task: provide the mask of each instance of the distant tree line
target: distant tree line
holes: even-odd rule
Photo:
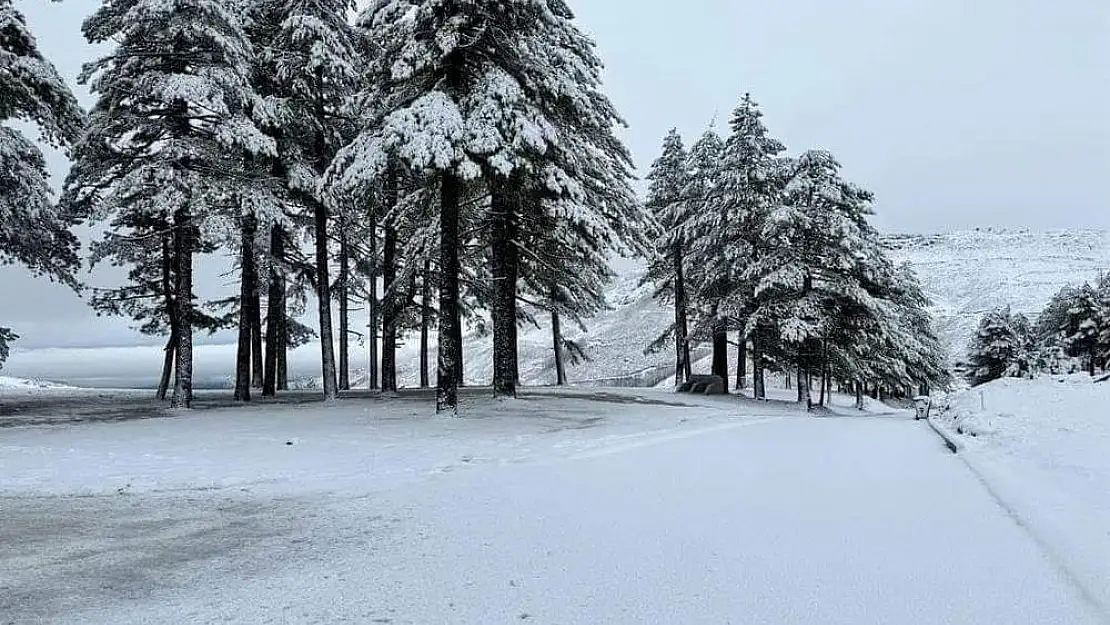
[[[1110,274],[1104,274],[1094,283],[1086,282],[1079,286],[1066,286],[1058,292],[1034,321],[1019,313],[1013,313],[1009,307],[1002,307],[984,315],[969,345],[966,361],[957,365],[971,385],[979,385],[1005,377],[1030,377],[1040,374],[1059,374],[1083,371],[1094,377],[1110,368]]]
[[[813,150],[789,157],[784,145],[769,135],[757,104],[747,94],[733,113],[727,138],[710,128],[687,150],[676,130],[664,139],[662,153],[651,169],[647,206],[658,222],[657,245],[646,281],[654,285],[657,298],[674,305],[674,323],[647,349],[652,352],[673,344],[677,381],[691,377],[691,347],[702,342],[712,344],[712,373],[730,381],[729,332],[735,333],[738,359],[734,368],[736,388],[745,388],[750,371],[754,397],[766,397],[765,370],[777,371],[796,376],[799,401],[813,407],[811,380],[820,379],[820,405],[833,385],[872,395],[909,395],[949,383],[945,355],[926,307],[930,305],[911,269],[891,262],[876,230],[869,223],[873,194],[842,178],[839,163],[827,151]]]

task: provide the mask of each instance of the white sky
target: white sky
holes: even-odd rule
[[[735,0],[570,0],[583,28],[594,36],[607,66],[606,87],[631,126],[624,135],[642,171],[650,164],[667,129],[676,125],[691,142],[715,117],[723,131],[732,109],[746,90],[762,105],[770,131],[785,142],[793,154],[809,148],[829,149],[841,160],[850,178],[877,193],[877,226],[886,231],[943,231],[993,225],[1039,229],[1110,226],[1106,186],[1110,171],[1110,2],[1102,0],[785,0],[742,2]],[[29,277],[20,268],[0,267],[0,321],[21,331],[23,348],[59,345],[126,345],[138,340],[125,321],[93,319],[91,310],[69,292]],[[79,24],[96,5],[92,0],[16,0],[15,6],[26,13],[43,50],[71,80],[94,53],[82,40]],[[60,172],[65,164],[55,156],[53,166]]]

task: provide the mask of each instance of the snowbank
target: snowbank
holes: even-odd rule
[[[1084,375],[1046,377],[1034,380],[1004,379],[950,396],[947,407],[936,414],[935,424],[955,433],[963,448],[962,456],[1006,508],[1029,529],[1049,553],[1104,610],[1110,609],[1110,383],[1097,383]]]
[[[72,390],[74,387],[52,382],[40,380],[32,380],[12,377],[0,376],[0,391],[26,391],[31,392],[39,390]]]

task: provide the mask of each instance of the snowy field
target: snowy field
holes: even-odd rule
[[[841,407],[821,418],[800,414],[789,405],[625,389],[536,389],[513,401],[496,402],[471,389],[459,419],[431,416],[431,398],[418,393],[387,399],[355,394],[327,408],[300,394],[285,402],[231,408],[223,395],[204,396],[194,413],[108,422],[76,422],[72,417],[111,401],[140,404],[148,400],[69,390],[43,395],[45,411],[68,413],[56,422],[25,402],[20,412],[33,424],[0,429],[0,623],[548,623],[1061,623],[1106,623],[1107,615],[1059,558],[1031,535],[926,424],[880,405],[863,414]],[[23,398],[0,394],[0,407]]]
[[[1089,376],[1077,375],[1026,380],[1004,379],[954,395],[948,410],[940,413],[934,421],[953,436],[971,467],[1050,550],[1069,568],[1093,599],[1105,608],[1110,607],[1110,382],[1094,383]]]

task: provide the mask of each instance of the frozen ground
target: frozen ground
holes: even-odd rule
[[[1110,382],[1096,383],[1084,375],[1025,380],[1003,379],[951,397],[949,410],[939,413],[935,423],[954,434],[963,458],[1047,547],[1064,561],[1093,598],[1105,608],[1110,607]]]
[[[0,623],[562,623],[1106,623],[1107,615],[1077,582],[1067,563],[1032,537],[928,427],[903,413],[854,415],[849,409],[823,417],[803,416],[781,405],[630,390],[571,391],[535,390],[515,401],[495,402],[471,393],[460,419],[431,417],[426,395],[386,400],[355,396],[326,408],[310,403],[229,408],[213,396],[196,413],[118,422],[0,428]]]

